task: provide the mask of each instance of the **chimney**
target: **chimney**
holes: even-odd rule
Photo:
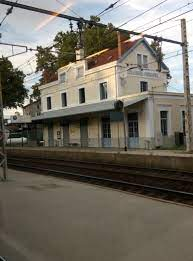
[[[84,48],[78,48],[75,50],[76,56],[76,61],[79,61],[84,59]]]
[[[120,59],[122,55],[122,47],[121,38],[121,34],[118,30],[117,32],[118,44],[118,59]]]

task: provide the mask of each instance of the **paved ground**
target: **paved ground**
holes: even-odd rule
[[[47,261],[143,261],[193,261],[193,209],[138,197],[124,193],[96,187],[89,185],[25,173],[10,171],[10,177],[7,183],[0,182],[0,255],[4,255],[10,261],[22,261],[26,260]]]

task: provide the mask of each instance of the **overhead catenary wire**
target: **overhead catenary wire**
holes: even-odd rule
[[[193,9],[189,9],[191,10],[186,11],[181,14],[179,14],[175,16],[164,21],[150,27],[142,31],[141,32],[142,35],[143,33],[152,29],[156,27],[160,26],[173,20],[185,14],[189,13],[193,11]]]
[[[111,9],[113,9],[116,4],[122,0],[118,0],[112,3],[106,8],[97,15],[97,17],[101,16],[103,13]]]
[[[71,8],[69,7],[67,7],[67,10],[71,11],[73,14],[80,18],[82,17],[75,11]],[[63,2],[59,0],[54,0],[57,2],[61,5],[65,7],[66,6]]]
[[[92,22],[92,26],[96,26],[102,28],[108,28],[108,25],[106,24],[101,23],[82,18],[79,18],[71,16],[65,14],[59,13],[53,11],[40,8],[33,6],[27,5],[11,2],[7,0],[0,0],[0,4],[8,5],[9,6],[13,6],[22,9],[38,13],[40,13],[65,19],[70,20],[76,21],[82,24],[86,24],[90,25]],[[133,35],[140,35],[140,33],[138,32],[133,31],[124,29],[121,29],[117,27],[116,27],[112,30],[117,31],[118,31],[122,33],[125,33]],[[164,37],[159,37],[160,42],[161,41],[168,42],[182,46],[182,42],[170,39],[162,38]],[[153,36],[149,34],[145,34],[144,37],[147,38],[154,40],[157,39],[157,36]],[[168,0],[164,0],[166,1]]]
[[[181,24],[177,24],[172,26],[171,26],[158,31],[151,33],[154,35],[155,35],[168,30],[173,28],[181,26],[179,25]],[[189,20],[185,21],[188,23],[192,21],[193,21],[193,19]],[[176,22],[178,22],[177,19]]]
[[[131,1],[132,0],[126,0],[126,1],[118,5],[113,8],[108,10],[108,11],[105,12],[100,15],[97,16],[100,17],[101,17],[109,13],[110,12],[111,12],[117,9]]]
[[[141,13],[130,19],[126,21],[117,27],[118,28],[120,28],[132,21],[140,17],[156,8],[167,2],[169,0],[165,0],[155,5]]]
[[[188,2],[187,4],[182,6],[167,13],[163,15],[148,22],[142,25],[135,28],[134,30],[138,30],[138,29],[143,27],[154,22],[158,20],[160,20],[165,17],[182,9],[188,6],[193,4],[193,2]]]
[[[124,66],[124,70],[118,72],[117,74],[121,74],[132,70],[135,69],[139,69],[139,66],[136,64],[130,64],[126,66]],[[182,55],[184,53],[176,53],[178,54],[167,57],[163,58],[164,61],[167,60],[177,57]],[[42,77],[42,75],[38,75],[40,76],[37,76],[33,78],[26,80],[25,83],[28,82],[30,82],[34,80]],[[155,64],[159,63],[157,61],[153,61],[148,63],[145,65]],[[188,53],[192,53],[193,51],[193,49],[192,49],[188,51]],[[69,90],[67,89],[72,88],[72,86],[70,87],[66,87],[65,90]],[[111,74],[107,76],[109,76],[109,77],[114,75],[114,73]],[[133,68],[128,68],[128,66],[132,66]],[[92,80],[90,80],[90,82],[95,81],[94,79]],[[58,92],[56,91],[54,92],[52,93],[54,93]],[[133,67],[134,65],[135,67]]]
[[[13,8],[15,7],[12,6],[8,8],[6,14],[3,19],[2,19],[0,23],[0,27],[1,27],[3,23],[10,14],[12,14]],[[16,0],[15,3],[18,3],[19,0]]]

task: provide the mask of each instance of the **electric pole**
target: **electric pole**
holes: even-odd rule
[[[186,20],[182,18],[181,23],[182,42],[182,46],[183,66],[184,86],[185,110],[185,119],[186,139],[186,148],[187,152],[189,152],[193,151],[193,141],[192,122],[192,118],[191,103],[190,84],[189,70],[188,43],[187,39]]]
[[[0,164],[3,168],[3,179],[6,180],[7,178],[7,159],[5,147],[5,131],[4,122],[3,105],[2,89],[1,72],[0,70],[0,125],[1,137],[2,147],[2,151],[0,152],[1,158],[2,156]]]

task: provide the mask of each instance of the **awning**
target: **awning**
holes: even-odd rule
[[[56,110],[45,112],[39,116],[35,117],[32,118],[32,121],[39,121],[47,119],[51,119],[63,117],[78,115],[87,113],[100,112],[104,111],[113,110],[114,108],[114,104],[115,100],[111,100],[109,101],[104,101],[96,103],[89,104],[83,105],[79,105],[75,107],[66,108],[58,110]]]
[[[96,112],[111,111],[115,109],[115,104],[116,100],[105,100],[107,101],[103,101],[96,103],[79,105],[74,107],[66,108],[58,110],[54,110],[42,113],[40,116],[34,117],[33,116],[32,121],[40,121],[48,119],[53,119],[78,115],[92,113]],[[141,95],[142,94],[134,96],[128,97],[130,96],[124,97],[122,97],[118,100],[122,100],[125,108],[136,103],[144,100],[148,98],[148,94],[144,95],[145,94]]]
[[[133,105],[141,101],[143,101],[147,99],[148,99],[148,94],[143,95],[145,94],[137,96],[131,97],[127,97],[123,99],[124,105],[125,108],[129,106]]]

